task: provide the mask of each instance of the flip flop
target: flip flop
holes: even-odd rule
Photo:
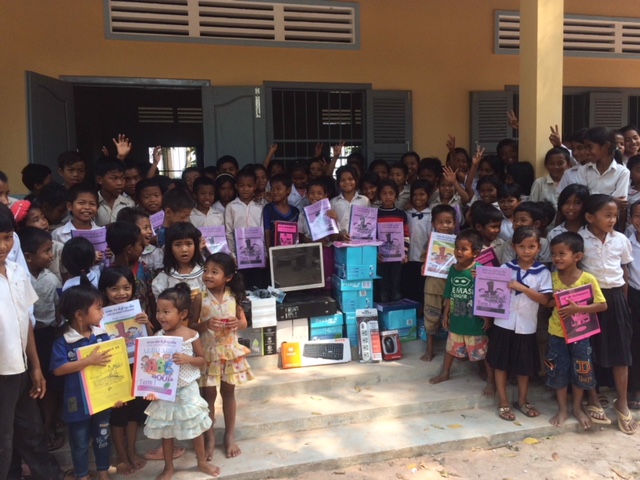
[[[503,420],[508,421],[514,421],[515,419],[515,415],[511,412],[511,408],[508,406],[504,406],[502,407],[498,407],[497,409],[499,417]]]
[[[583,407],[584,413],[590,417],[592,423],[604,425],[609,425],[613,422],[607,417],[603,408],[591,405],[587,405]],[[595,415],[603,416],[603,418],[596,416]]]
[[[635,430],[630,427],[630,424],[635,421],[630,411],[626,415],[619,411],[614,404],[613,409],[617,417],[617,421],[619,430],[624,433],[628,435],[632,435],[636,433],[637,427]]]
[[[528,402],[521,405],[520,406],[517,402],[513,402],[513,407],[518,410],[522,413],[528,418],[532,418],[539,417],[540,413],[532,404]]]

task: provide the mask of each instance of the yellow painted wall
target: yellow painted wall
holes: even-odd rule
[[[362,0],[361,5],[361,50],[353,51],[202,45],[175,43],[129,42],[104,39],[103,0],[0,0],[0,135],[1,167],[11,178],[13,192],[23,192],[19,172],[28,159],[25,84],[25,71],[30,70],[54,77],[62,75],[203,79],[211,80],[213,85],[253,85],[268,81],[346,82],[371,83],[375,89],[407,89],[413,91],[415,149],[422,155],[443,155],[446,133],[455,133],[464,147],[467,143],[469,123],[469,92],[475,90],[498,90],[518,83],[518,56],[493,54],[493,12],[497,9],[518,10],[519,0]],[[566,58],[564,85],[588,86],[635,87],[640,76],[640,61],[632,60]],[[638,11],[637,0],[606,2],[599,0],[566,0],[564,12],[616,16],[627,16]]]

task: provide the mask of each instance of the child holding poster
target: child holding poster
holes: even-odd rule
[[[446,278],[431,276],[427,274],[425,279],[424,290],[424,322],[427,335],[427,346],[425,354],[420,359],[428,362],[433,359],[434,353],[435,335],[440,328],[444,297],[443,296],[446,283]],[[432,232],[449,235],[453,235],[456,227],[456,214],[455,210],[452,206],[443,204],[435,207],[431,210],[432,228]]]
[[[109,340],[109,336],[99,326],[103,316],[102,307],[102,294],[91,285],[79,285],[66,290],[60,299],[59,310],[65,321],[64,334],[54,342],[50,367],[55,376],[64,376],[63,410],[62,419],[67,425],[70,449],[76,480],[89,480],[89,445],[92,440],[98,480],[109,480],[108,470],[110,463],[110,446],[108,430],[109,425],[110,409],[90,415],[83,397],[83,392],[80,372],[89,365],[106,366],[109,362],[109,355],[105,352],[100,352],[97,347],[88,357],[79,360],[76,352],[77,348],[97,344]]]
[[[540,235],[537,229],[532,227],[521,227],[516,229],[513,238],[513,245],[517,258],[501,266],[512,271],[512,280],[508,285],[511,290],[509,318],[505,319],[496,318],[490,333],[490,344],[486,362],[495,370],[495,380],[499,399],[498,414],[501,419],[514,422],[515,416],[511,410],[507,393],[507,374],[511,373],[517,375],[518,389],[518,399],[512,406],[528,417],[538,417],[539,411],[527,400],[529,378],[537,373],[540,364],[536,336],[538,307],[549,303],[552,287],[550,271],[543,265],[535,260],[540,251]]]
[[[118,474],[127,475],[144,466],[147,462],[138,453],[135,447],[138,423],[142,423],[146,419],[144,412],[149,403],[141,398],[137,397],[132,401],[128,402],[121,407],[112,411],[111,418],[111,429],[116,455],[116,469]],[[135,279],[131,270],[125,266],[117,266],[104,269],[99,282],[99,289],[107,299],[107,305],[123,304],[130,301],[135,296]],[[133,319],[135,323],[148,329],[153,328],[145,311],[137,314]],[[131,335],[128,330],[124,335]],[[136,341],[132,337],[130,341]]]
[[[550,301],[548,306],[554,309],[549,321],[549,341],[545,364],[547,368],[546,385],[555,390],[558,404],[558,411],[549,421],[552,425],[560,427],[568,417],[567,398],[568,384],[572,384],[573,404],[573,415],[586,430],[593,423],[610,423],[599,403],[586,405],[583,411],[582,400],[584,391],[594,389],[596,385],[589,337],[568,344],[561,324],[562,320],[577,313],[597,313],[607,310],[607,303],[594,276],[581,270],[578,265],[584,256],[584,240],[579,234],[572,232],[565,232],[556,236],[551,242],[552,261],[558,270],[552,273],[553,293],[584,286],[589,284],[593,291],[593,303],[586,305],[578,305],[572,301],[568,306],[558,309],[554,300]]]
[[[204,373],[200,380],[204,398],[208,401],[212,422],[215,414],[215,404],[218,388],[222,397],[225,425],[224,443],[227,459],[240,455],[241,451],[235,441],[235,419],[236,413],[235,386],[243,384],[255,378],[245,357],[250,353],[249,349],[239,343],[237,331],[247,328],[247,319],[240,304],[245,297],[245,290],[242,278],[237,271],[232,257],[224,253],[217,253],[208,257],[205,264],[203,278],[204,283],[201,320],[194,328],[201,333],[206,362]],[[206,448],[207,460],[212,460],[215,443],[213,428],[206,433]]]
[[[197,459],[198,468],[203,472],[214,477],[220,474],[220,468],[209,463],[206,457],[203,433],[207,432],[212,426],[207,403],[200,395],[197,382],[200,377],[200,371],[206,364],[203,348],[197,332],[183,325],[188,316],[191,305],[190,286],[183,282],[160,293],[158,300],[158,320],[163,328],[157,336],[173,336],[182,338],[182,352],[173,355],[172,360],[175,364],[180,366],[178,385],[175,402],[160,400],[152,393],[145,398],[152,401],[145,412],[148,416],[143,431],[148,438],[162,439],[165,465],[163,472],[158,478],[171,478],[174,472],[173,458],[174,446],[174,439],[183,440],[192,439]]]

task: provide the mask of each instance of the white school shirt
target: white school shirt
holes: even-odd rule
[[[64,244],[73,237],[71,231],[76,229],[71,220],[63,225],[55,229],[51,234],[53,240]],[[90,230],[95,230],[103,227],[98,226],[94,221],[91,221],[91,226]]]
[[[408,225],[410,236],[409,253],[408,260],[414,262],[423,262],[425,259],[430,236],[432,229],[432,218],[430,209],[426,208],[422,211],[418,212],[414,207],[406,212]]]
[[[601,289],[608,289],[620,287],[624,285],[623,271],[620,265],[629,265],[633,260],[631,243],[627,237],[617,231],[613,231],[606,235],[605,242],[600,241],[586,226],[580,229],[578,233],[584,238],[584,257],[581,263],[584,271],[590,273],[598,279]]]
[[[550,250],[549,241],[545,238],[540,238],[540,251],[536,257],[536,261],[543,263],[551,263],[551,254]],[[513,242],[505,242],[503,254],[504,258],[508,261],[510,261],[517,257],[512,243]]]
[[[224,216],[225,211],[225,207],[221,204],[220,199],[213,204],[211,208],[223,214]]]
[[[144,262],[151,270],[153,272],[160,269],[164,268],[164,251],[161,247],[157,247],[153,245],[148,245],[143,251],[140,260]]]
[[[628,264],[629,278],[629,286],[636,290],[640,290],[640,242],[638,242],[637,236],[634,230],[628,238],[630,242],[632,250],[634,261]]]
[[[536,179],[532,186],[529,200],[537,202],[544,201],[549,201],[557,208],[557,201],[559,194],[557,190],[557,185],[549,175]]]
[[[501,223],[501,229],[498,237],[508,243],[512,241],[514,230],[512,221],[505,217]]]
[[[34,305],[34,316],[37,322],[48,326],[53,325],[56,321],[56,309],[59,297],[57,289],[61,287],[61,282],[55,274],[48,269],[44,269],[37,277],[30,275],[31,283],[38,297],[37,301]]]
[[[99,288],[98,287],[100,276],[100,272],[99,267],[97,270],[94,265],[87,275],[88,279],[95,288]],[[79,286],[81,281],[81,276],[76,276],[70,278],[66,280],[62,287],[63,292],[68,289],[75,286]]]
[[[399,210],[404,210],[410,199],[410,187],[409,185],[405,185],[401,191],[400,191],[397,199],[395,203],[396,208],[401,209]]]
[[[330,201],[332,210],[335,210],[338,220],[338,225],[339,231],[345,233],[349,231],[350,218],[352,205],[370,207],[370,203],[367,197],[361,194],[356,192],[353,198],[350,202],[345,199],[342,193]]]
[[[135,202],[130,197],[125,194],[120,194],[115,200],[112,207],[110,207],[99,190],[98,195],[98,209],[94,220],[97,225],[101,226],[105,226],[116,221],[116,218],[119,211],[127,207],[135,208]]]
[[[547,239],[549,243],[557,236],[563,233],[568,232],[568,230],[565,225],[565,221],[559,225],[553,228],[547,235]]]
[[[569,185],[577,183],[581,183],[579,180],[579,169],[582,165],[576,165],[564,171],[562,178],[558,184],[556,188],[558,195],[562,192],[563,189]]]
[[[259,227],[263,228],[263,206],[252,200],[247,204],[238,198],[227,204],[225,211],[224,220],[226,231],[227,241],[230,251],[235,254],[235,239],[234,230],[238,228]]]
[[[196,208],[193,209],[190,215],[190,221],[196,228],[207,227],[211,227],[215,226],[224,225],[224,214],[216,210],[212,207],[210,207],[206,214],[202,212]]]
[[[26,349],[27,345],[30,319],[30,311],[38,298],[31,284],[28,272],[15,262],[5,260],[6,276],[0,274],[0,298],[3,308],[0,308],[0,375],[10,375],[21,374],[27,370],[27,362]]]
[[[288,197],[288,202],[290,205],[295,207],[302,211],[302,208],[309,205],[309,201],[306,195],[300,194],[297,189],[293,186],[290,193]]]
[[[603,194],[610,195],[616,198],[627,198],[630,179],[630,171],[624,166],[619,164],[614,160],[604,173],[600,174],[595,163],[587,163],[578,168],[578,181],[576,182],[587,186],[591,194]]]
[[[508,319],[494,319],[494,324],[502,328],[513,331],[517,334],[534,334],[537,329],[537,315],[540,304],[523,293],[511,290],[510,314]],[[551,274],[549,270],[543,265],[537,262],[527,271],[523,270],[516,261],[511,261],[499,268],[509,268],[512,272],[512,279],[519,281],[535,291],[546,294],[553,294],[553,288]]]
[[[192,293],[196,290],[201,290],[204,286],[202,278],[204,269],[199,264],[193,267],[191,272],[187,274],[180,274],[173,270],[168,274],[163,271],[156,276],[152,283],[152,291],[157,301],[160,294],[167,289],[176,286],[178,283],[183,282],[187,283],[191,289]]]

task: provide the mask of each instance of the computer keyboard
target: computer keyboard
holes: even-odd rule
[[[329,360],[342,360],[344,355],[344,343],[322,343],[316,344],[308,343],[304,345],[303,352],[303,357],[318,358]]]

